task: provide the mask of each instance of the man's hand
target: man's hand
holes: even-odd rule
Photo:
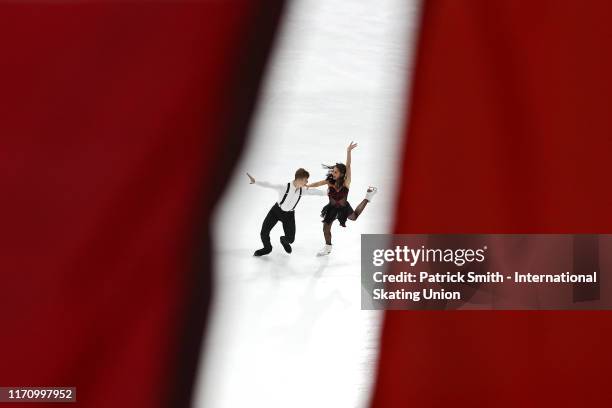
[[[250,180],[250,184],[254,184],[255,182],[255,178],[248,173],[246,173]]]
[[[350,144],[347,148],[348,153],[349,152],[355,148],[357,147],[357,143],[354,143],[352,140]]]

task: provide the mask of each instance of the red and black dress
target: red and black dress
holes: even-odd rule
[[[342,186],[338,191],[335,186],[336,185],[330,183],[328,186],[328,191],[329,203],[323,207],[321,214],[323,218],[323,223],[330,224],[337,218],[342,227],[346,227],[345,223],[347,219],[354,211],[347,199],[349,190],[346,186]]]

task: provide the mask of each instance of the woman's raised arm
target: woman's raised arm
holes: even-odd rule
[[[348,188],[350,184],[351,180],[351,151],[355,148],[357,147],[357,143],[355,143],[351,141],[350,145],[347,148],[347,156],[346,163],[345,186]]]

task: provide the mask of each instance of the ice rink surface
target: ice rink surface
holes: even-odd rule
[[[400,138],[415,34],[418,22],[419,4],[413,0],[296,0],[289,3],[268,71],[249,140],[216,212],[215,237],[215,295],[197,381],[195,408],[278,407],[338,408],[366,406],[375,369],[381,313],[360,310],[360,233],[388,233],[392,226],[395,196],[396,170],[403,143]],[[328,198],[315,196],[303,196],[296,210],[297,233],[292,255],[286,254],[278,241],[283,229],[280,222],[271,233],[273,252],[268,257],[254,258],[252,252],[261,247],[259,236],[262,221],[277,198],[275,191],[248,184],[247,171],[258,180],[280,183],[291,181],[298,166],[311,171],[310,182],[325,178],[321,163],[345,162],[347,145],[353,140],[360,144],[353,152],[353,179],[348,199],[354,208],[364,197],[368,184],[378,186],[379,192],[357,221],[347,221],[347,229],[333,223],[333,253],[325,258],[314,255],[324,245],[320,212]]]

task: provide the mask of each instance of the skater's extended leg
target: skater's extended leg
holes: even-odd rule
[[[371,201],[373,196],[375,195],[377,191],[377,187],[369,187],[366,194],[366,198],[362,200],[360,204],[355,208],[353,213],[350,214],[347,218],[351,220],[356,220],[366,207],[367,203]]]
[[[275,212],[273,207],[268,213],[263,222],[260,234],[261,240],[263,244],[263,248],[255,251],[254,255],[259,256],[269,254],[272,250],[270,239],[270,232],[279,220]]]
[[[296,229],[295,224],[295,216],[294,212],[288,212],[284,217],[282,221],[283,229],[285,235],[280,237],[280,241],[284,248],[287,253],[291,253],[292,251],[291,244],[294,242]]]
[[[357,219],[362,212],[366,206],[368,202],[369,201],[365,199],[361,201],[361,202],[347,218],[354,221]]]

